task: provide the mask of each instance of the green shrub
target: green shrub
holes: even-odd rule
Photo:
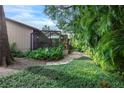
[[[28,59],[29,58],[41,60],[41,59],[46,60],[57,60],[63,57],[63,50],[64,48],[61,44],[60,46],[51,48],[40,48],[36,50],[26,52],[25,55]]]
[[[107,33],[103,36],[99,42],[97,49],[96,47],[96,52],[94,54],[93,59],[100,64],[100,65],[103,69],[110,70],[117,70],[121,71],[124,70],[124,54],[123,56],[124,50],[124,31],[120,30],[122,31],[115,31]]]
[[[16,44],[17,43],[14,43],[10,45],[10,49],[13,56],[14,57],[24,57],[24,53],[21,51],[17,49]]]

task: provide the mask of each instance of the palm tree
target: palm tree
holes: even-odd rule
[[[8,40],[7,30],[6,26],[5,17],[4,10],[2,5],[0,5],[0,65],[5,66],[6,66],[12,63],[14,60],[11,54]]]

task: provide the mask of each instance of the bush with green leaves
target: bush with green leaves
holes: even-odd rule
[[[83,51],[89,54],[93,59],[98,64],[104,69],[111,70],[115,70],[124,71],[120,68],[124,68],[124,61],[123,63],[124,57],[121,55],[124,55],[123,49],[124,45],[124,40],[123,36],[124,30],[124,6],[112,6],[108,5],[104,6],[105,5],[101,6],[46,6],[45,10],[46,14],[50,16],[52,20],[57,20],[58,26],[59,28],[67,31],[71,31],[73,33],[72,44],[75,48],[77,48],[81,51]]]
[[[60,46],[49,48],[41,48],[34,50],[26,52],[25,55],[28,59],[29,58],[41,60],[41,59],[46,60],[57,60],[62,58],[63,56],[63,50],[64,48],[61,44]]]
[[[21,51],[17,49],[16,44],[17,43],[14,43],[10,45],[10,49],[13,56],[14,57],[24,57],[24,53]]]
[[[122,71],[124,70],[123,66],[124,68],[124,53],[123,55],[124,51],[124,31],[122,30],[118,31],[114,31],[109,33],[107,33],[103,36],[99,42],[99,43],[95,51],[96,51],[96,52],[93,57],[94,60],[98,62],[98,64],[100,64],[103,69],[110,70],[117,70]]]

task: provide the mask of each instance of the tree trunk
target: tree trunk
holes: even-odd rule
[[[9,45],[7,33],[6,22],[5,17],[4,10],[2,5],[0,5],[0,65],[5,66],[7,66],[11,64],[14,60],[11,54]]]

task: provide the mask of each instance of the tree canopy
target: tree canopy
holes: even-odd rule
[[[124,7],[122,6],[112,6],[108,5],[104,6],[82,6],[76,5],[78,6],[46,6],[45,11],[45,12],[52,20],[56,20],[57,22],[57,26],[61,29],[68,31],[70,31],[74,33],[74,37],[72,39],[72,45],[82,51],[84,51],[91,55],[91,56],[95,62],[99,64],[103,69],[112,70],[119,70],[123,68],[124,64],[123,59],[124,61],[124,35],[124,29],[123,31],[124,23]]]

